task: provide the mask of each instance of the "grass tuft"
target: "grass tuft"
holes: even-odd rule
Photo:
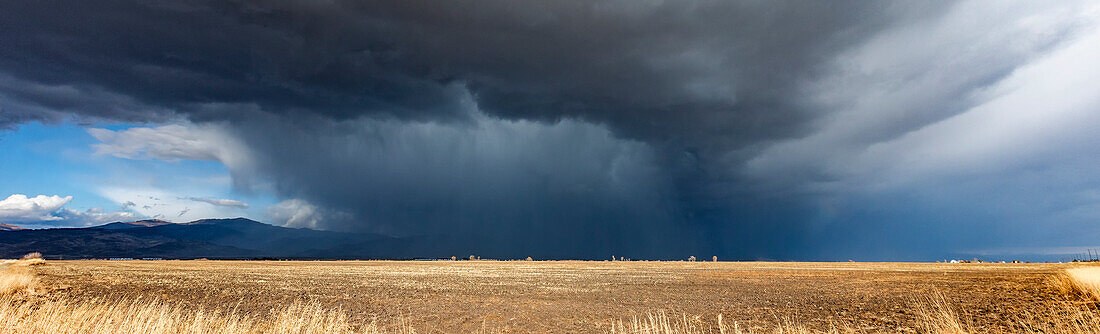
[[[920,320],[921,332],[932,334],[966,334],[970,332],[961,321],[958,315],[947,301],[945,296],[940,292],[937,291],[926,297],[916,303],[916,310]]]
[[[37,252],[34,252],[26,254],[20,259],[23,260],[41,259],[43,258],[41,253]]]
[[[12,271],[10,267],[1,272],[0,273],[0,296],[5,296],[15,294],[31,288],[36,284],[36,279],[34,275],[30,273],[21,271]]]
[[[1077,268],[1067,269],[1065,274],[1067,285],[1081,295],[1095,302],[1100,302],[1100,267],[1081,267]]]
[[[44,264],[46,262],[40,257],[24,257],[23,259],[14,261],[5,261],[0,264],[0,296],[6,296],[31,290],[37,283],[37,278],[29,267]]]

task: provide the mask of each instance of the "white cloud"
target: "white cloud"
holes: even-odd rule
[[[835,60],[833,73],[806,87],[823,114],[814,132],[803,138],[782,142],[765,149],[747,164],[746,174],[771,181],[780,187],[802,187],[798,191],[814,191],[858,187],[895,185],[951,173],[995,172],[1010,164],[1076,145],[1071,137],[1094,132],[1096,100],[1093,87],[1100,85],[1093,60],[1100,56],[1097,45],[1100,6],[1076,1],[1053,7],[1040,3],[996,3],[972,1],[956,4],[948,14],[937,20],[921,21],[886,32]],[[997,14],[997,20],[975,19],[991,12]]]
[[[241,208],[247,208],[250,206],[248,204],[240,201],[228,199],[207,198],[195,197],[189,197],[187,198],[193,201],[207,203],[212,205],[219,206]]]
[[[52,215],[71,201],[74,197],[70,196],[63,197],[56,195],[50,196],[40,195],[33,197],[28,197],[22,194],[13,194],[0,202],[0,221],[11,222],[33,222],[61,220],[61,218]]]
[[[153,127],[138,127],[116,131],[99,128],[91,128],[86,131],[101,143],[92,145],[97,155],[108,155],[124,159],[141,160],[153,159],[174,162],[182,160],[198,160],[219,162],[226,166],[236,187],[250,189],[255,186],[249,172],[253,161],[249,149],[236,137],[227,132],[224,126],[217,124],[207,124],[199,125],[186,123]]]
[[[986,92],[990,99],[958,115],[909,133],[896,139],[872,145],[855,157],[858,166],[871,169],[888,177],[878,181],[894,185],[902,181],[916,181],[936,175],[965,174],[999,172],[1034,161],[1061,161],[1064,166],[1092,156],[1096,148],[1081,144],[1100,141],[1097,125],[1100,121],[1100,96],[1095,93],[1100,83],[1100,67],[1095,66],[1096,59],[1100,59],[1100,29],[1036,62],[1020,68]],[[1085,161],[1086,167],[1096,161]]]
[[[93,145],[97,154],[107,154],[126,159],[157,159],[169,161],[177,161],[181,159],[196,160],[221,161],[226,154],[228,143],[220,132],[200,127],[177,125],[166,125],[153,128],[145,128],[141,127],[115,131],[98,128],[91,128],[86,131],[102,143]]]
[[[209,218],[238,217],[242,215],[242,210],[249,206],[245,203],[232,200],[204,197],[186,196],[171,190],[149,187],[107,187],[99,189],[98,193],[102,196],[115,202],[127,205],[133,203],[130,209],[144,216],[171,221],[183,222]]]
[[[80,211],[63,208],[73,200],[73,196],[61,196],[55,195],[51,196],[39,195],[32,198],[22,194],[14,194],[0,202],[0,221],[7,222],[21,223],[24,227],[36,228],[45,227],[78,227],[96,225],[118,221],[130,221],[142,218],[132,212],[121,211],[115,212],[106,212],[100,208],[92,208],[84,211]]]
[[[298,199],[289,199],[273,205],[268,208],[268,214],[272,224],[295,228],[310,228],[315,229],[324,219],[323,215],[318,207],[306,201]]]
[[[91,226],[100,225],[113,222],[126,221],[134,221],[144,218],[132,212],[121,211],[111,212],[106,212],[100,208],[93,208],[83,211],[79,211],[68,209],[62,209],[55,214],[66,224],[57,224],[67,226]]]

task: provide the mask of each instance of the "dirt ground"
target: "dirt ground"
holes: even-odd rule
[[[605,332],[612,321],[663,310],[670,315],[700,317],[712,324],[720,312],[726,320],[752,327],[791,321],[819,327],[842,322],[870,331],[912,332],[919,319],[913,308],[914,303],[941,291],[950,305],[967,311],[978,327],[993,330],[1008,327],[1015,315],[1057,295],[1044,282],[1067,265],[1054,264],[957,264],[730,262],[416,261],[51,261],[37,270],[44,286],[51,288],[50,295],[108,299],[154,298],[209,309],[231,309],[255,315],[300,299],[344,309],[356,322],[403,318],[411,322],[419,333],[460,333],[478,331],[532,333]]]

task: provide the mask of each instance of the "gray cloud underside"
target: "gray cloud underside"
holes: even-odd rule
[[[522,4],[506,1],[424,3],[404,1],[297,3],[204,2],[170,3],[37,1],[0,3],[0,127],[31,121],[193,122],[219,128],[248,148],[230,152],[223,148],[205,157],[226,163],[242,191],[267,181],[281,198],[302,198],[342,218],[308,222],[310,226],[412,235],[436,232],[466,236],[471,243],[501,243],[501,253],[540,252],[545,255],[602,257],[605,250],[658,256],[681,252],[710,252],[747,258],[840,257],[859,250],[890,248],[878,243],[879,219],[940,231],[967,216],[988,218],[989,207],[961,211],[953,218],[934,217],[941,207],[922,198],[864,206],[846,195],[871,186],[853,181],[876,175],[893,156],[860,153],[963,113],[992,99],[988,90],[1020,69],[1068,43],[1092,27],[1080,4],[958,3],[601,1]],[[975,240],[980,233],[968,230],[960,237],[936,237],[935,244],[947,248]],[[923,247],[905,236],[893,236],[909,249]],[[851,250],[834,248],[845,241],[864,242]],[[923,187],[899,193],[925,194]]]
[[[6,46],[0,55],[6,78],[8,99],[51,110],[68,110],[120,120],[161,120],[164,108],[189,113],[195,119],[220,119],[241,116],[235,109],[203,108],[212,104],[254,104],[266,111],[289,113],[309,112],[345,119],[372,113],[406,119],[444,119],[465,117],[458,105],[467,90],[476,97],[479,109],[493,116],[550,120],[573,117],[609,124],[622,136],[691,141],[704,137],[722,137],[714,144],[726,147],[792,134],[807,116],[790,97],[799,80],[815,75],[821,62],[902,12],[935,12],[887,5],[875,6],[735,3],[633,2],[570,3],[518,6],[505,1],[424,5],[399,1],[280,5],[235,2],[138,4],[118,0],[94,5],[80,2],[7,3],[0,34]]]
[[[240,208],[247,208],[249,205],[246,203],[240,201],[228,199],[204,198],[194,197],[186,198],[192,201],[200,202],[209,204],[217,206],[229,207]]]

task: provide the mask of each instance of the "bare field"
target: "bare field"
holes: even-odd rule
[[[923,319],[913,306],[932,296],[942,294],[947,305],[966,313],[965,321],[974,332],[998,331],[1013,332],[1021,314],[1040,313],[1045,303],[1065,298],[1048,282],[1069,266],[1052,264],[958,264],[730,262],[432,261],[52,261],[35,269],[45,295],[83,300],[155,300],[194,309],[225,310],[258,315],[298,302],[312,302],[328,308],[344,310],[353,324],[402,319],[419,333],[500,332],[610,332],[612,323],[662,311],[674,318],[697,317],[705,324],[715,323],[720,313],[728,324],[735,321],[743,328],[768,328],[784,321],[822,330],[839,324],[867,332],[918,332]]]

